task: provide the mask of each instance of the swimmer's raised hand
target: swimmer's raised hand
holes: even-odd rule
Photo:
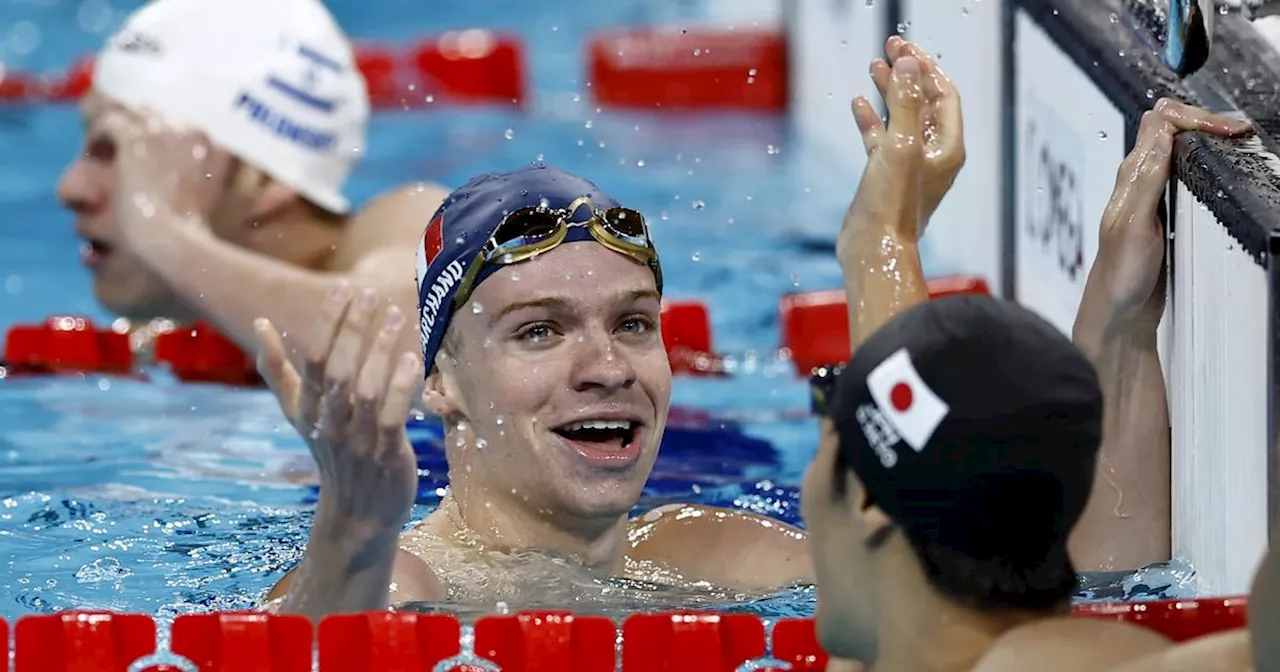
[[[302,435],[318,465],[321,486],[311,543],[315,543],[318,535],[363,555],[374,546],[387,545],[384,551],[394,556],[398,536],[410,515],[417,488],[416,458],[404,429],[422,370],[420,359],[414,352],[395,357],[395,346],[403,328],[410,328],[399,309],[391,304],[378,320],[378,306],[386,304],[370,289],[353,299],[349,288],[341,287],[328,297],[306,341],[303,370],[299,373],[288,360],[280,334],[265,318],[255,323],[258,341],[257,366],[293,427]]]
[[[1139,323],[1142,328],[1154,329],[1161,319],[1165,303],[1164,280],[1165,232],[1161,217],[1163,195],[1171,174],[1174,137],[1184,131],[1195,131],[1221,136],[1235,136],[1250,132],[1251,123],[1219,115],[1166,98],[1158,101],[1154,108],[1143,115],[1134,147],[1118,169],[1114,190],[1102,217],[1099,234],[1099,252],[1090,273],[1080,316],[1096,323],[1098,329]]]
[[[919,80],[923,99],[921,107],[922,139],[924,154],[922,184],[922,223],[919,234],[923,236],[924,228],[953,184],[966,159],[962,111],[959,92],[953,83],[932,58],[919,46],[895,35],[886,40],[885,53],[888,60],[876,58],[870,65],[871,77],[881,97],[888,101],[892,95],[893,65],[903,56],[910,56],[919,63]],[[865,97],[859,96],[853,100],[853,113],[869,156],[878,148],[884,136],[885,127],[876,110]]]
[[[224,208],[231,206],[224,197],[234,162],[230,154],[218,148],[201,132],[169,126],[153,116],[116,109],[106,114],[101,122],[103,131],[115,144],[115,191],[112,201],[117,221],[126,243],[137,252],[145,252],[157,245],[157,252],[166,252],[164,239],[156,235],[159,228],[194,224],[204,231],[204,220],[216,204]]]
[[[923,227],[924,124],[923,115],[926,99],[921,83],[923,73],[921,61],[910,55],[897,58],[887,87],[886,102],[889,109],[889,126],[883,127],[877,117],[873,125],[864,119],[867,103],[855,106],[855,113],[868,153],[868,162],[837,242],[837,254],[843,261],[856,243],[878,244],[879,232],[889,232],[902,242],[915,243]]]

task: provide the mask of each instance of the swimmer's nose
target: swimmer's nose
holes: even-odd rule
[[[573,368],[572,381],[575,390],[584,391],[595,389],[614,391],[629,388],[636,382],[636,371],[627,357],[618,351],[609,335],[604,333],[585,336],[581,341],[577,349],[576,364]]]
[[[85,214],[95,211],[100,200],[98,196],[99,190],[94,188],[83,159],[77,159],[68,166],[61,176],[56,186],[56,197],[68,209],[78,214]]]

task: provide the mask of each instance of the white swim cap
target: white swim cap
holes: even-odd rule
[[[131,15],[99,54],[94,69],[93,90],[130,108],[151,110],[170,123],[188,125],[207,133],[214,143],[294,189],[315,204],[335,213],[346,213],[350,204],[341,191],[351,169],[364,150],[369,103],[365,80],[357,68],[351,44],[326,8],[317,0],[154,0]]]

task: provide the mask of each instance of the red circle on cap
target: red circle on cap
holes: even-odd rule
[[[895,409],[901,412],[907,410],[911,405],[913,401],[913,393],[911,388],[907,383],[899,382],[892,389],[890,395],[890,400]]]

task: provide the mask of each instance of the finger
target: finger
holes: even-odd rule
[[[894,34],[888,37],[885,42],[884,49],[884,53],[890,64],[896,61],[898,57],[904,54],[903,47],[908,44],[906,40],[899,35]]]
[[[852,111],[863,141],[865,151],[868,156],[878,149],[883,137],[884,129],[883,123],[878,113],[867,99],[861,95],[853,100]]]
[[[320,406],[324,393],[326,370],[336,334],[351,301],[350,289],[345,283],[335,286],[321,307],[319,316],[312,325],[306,341],[302,375],[302,387],[298,404],[299,423],[304,427],[313,428],[319,420]]]
[[[1162,98],[1155,106],[1154,111],[1179,131],[1191,130],[1226,136],[1239,135],[1252,130],[1251,122],[1231,118],[1221,115],[1168,98]]]
[[[369,350],[356,382],[355,397],[350,425],[349,435],[376,437],[379,411],[392,369],[393,356],[404,321],[403,314],[398,307],[393,305],[387,309],[383,326]]]
[[[423,369],[421,359],[416,353],[408,352],[402,354],[387,386],[384,403],[379,413],[380,455],[384,456],[401,448],[405,425],[409,415],[414,394],[422,377]]]
[[[255,338],[257,346],[256,359],[257,370],[277,399],[286,417],[293,423],[295,417],[301,384],[301,379],[297,371],[286,356],[282,338],[270,321],[264,318],[260,318],[254,321]]]
[[[915,58],[907,56],[899,59],[893,68],[893,75],[890,95],[887,100],[889,111],[888,132],[893,149],[913,147],[915,152],[919,152],[921,130],[923,98],[919,82],[919,63]]]
[[[869,72],[872,80],[882,100],[888,100],[892,77],[892,70],[889,64],[882,59],[877,58],[872,61],[869,68]]]
[[[913,43],[905,43],[903,49],[905,54],[916,58],[921,63],[921,83],[927,98],[934,99],[949,96],[954,96],[958,99],[958,92],[953,83],[932,57],[925,50]]]
[[[345,428],[350,420],[352,408],[351,396],[364,348],[366,331],[377,307],[377,293],[367,287],[348,310],[346,317],[341,324],[326,366],[324,381],[325,391],[322,411],[324,428],[331,430]]]

